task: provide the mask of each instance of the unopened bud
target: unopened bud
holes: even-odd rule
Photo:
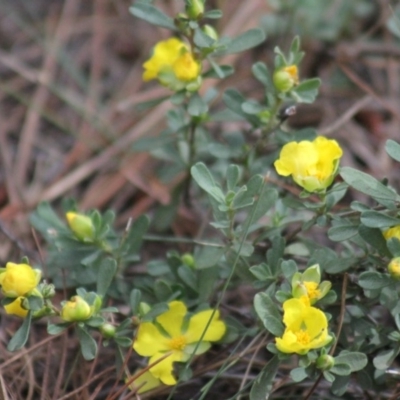
[[[316,362],[317,368],[323,371],[329,370],[330,369],[335,365],[335,361],[333,357],[327,354],[326,354],[319,356]]]
[[[186,12],[191,19],[198,19],[204,12],[204,0],[187,0],[186,5]]]
[[[388,271],[391,277],[397,280],[400,280],[400,257],[395,257],[397,258],[392,259],[388,266]]]
[[[186,253],[182,255],[181,259],[184,264],[192,268],[194,268],[195,264],[195,261],[193,255],[189,253]]]
[[[294,86],[298,84],[298,70],[296,65],[290,65],[292,66],[287,66],[280,69],[274,72],[273,77],[273,81],[274,85],[278,91],[283,92],[287,92],[293,88]]]
[[[105,338],[109,339],[114,337],[116,332],[116,327],[113,325],[109,323],[105,323],[99,327],[100,331]]]
[[[68,224],[71,230],[75,235],[80,240],[88,242],[92,242],[94,238],[95,234],[95,229],[91,218],[85,215],[80,214],[73,212],[67,212],[66,217]]]
[[[68,322],[76,322],[83,321],[89,319],[92,315],[93,311],[89,304],[80,296],[75,296],[71,298],[71,300],[66,302],[63,307],[61,313],[61,318]]]

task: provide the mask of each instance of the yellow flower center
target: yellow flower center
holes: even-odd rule
[[[182,335],[177,337],[172,338],[169,342],[169,346],[171,349],[172,350],[176,350],[181,351],[186,347],[187,341],[186,343],[186,338]]]
[[[295,333],[297,340],[297,342],[303,345],[307,345],[309,344],[311,340],[310,336],[308,332],[303,330],[302,330],[295,332]]]
[[[321,294],[321,292],[318,288],[318,283],[314,282],[303,282],[303,283],[307,290],[308,297],[311,299],[316,299],[320,298]]]

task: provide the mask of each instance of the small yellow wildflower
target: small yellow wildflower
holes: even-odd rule
[[[325,191],[327,187],[331,185],[336,174],[342,154],[342,150],[336,141],[319,136],[313,141],[290,142],[282,148],[279,159],[274,164],[278,174],[284,176],[292,175],[293,180],[299,185],[309,192]]]
[[[305,305],[300,299],[293,298],[288,300],[283,303],[284,314],[283,319],[286,328],[281,338],[276,338],[276,346],[278,350],[284,353],[296,353],[302,355],[308,353],[310,350],[320,348],[328,344],[332,339],[327,330],[328,322],[324,313],[319,309]]]
[[[4,271],[0,273],[0,284],[3,292],[5,296],[10,297],[15,297],[23,296],[35,289],[39,282],[41,277],[41,273],[40,270],[34,269],[28,264],[16,264],[11,262],[7,262],[6,266]]]
[[[200,63],[195,59],[188,46],[183,42],[176,38],[172,38],[158,43],[154,49],[152,57],[143,64],[144,69],[143,80],[148,81],[154,79],[158,79],[161,84],[168,87],[173,90],[180,90],[187,84],[198,79],[200,75],[201,69]]]
[[[215,312],[203,337],[201,337],[213,313],[213,309],[201,311],[190,317],[188,321],[184,323],[185,318],[187,314],[187,309],[184,303],[180,301],[173,301],[169,303],[169,310],[158,316],[156,319],[157,324],[149,322],[144,322],[140,324],[133,347],[138,354],[146,357],[150,357],[149,364],[152,364],[164,356],[170,354],[167,357],[155,365],[149,370],[154,377],[160,379],[163,384],[172,385],[176,384],[176,380],[173,374],[173,362],[187,362],[198,343],[196,354],[200,354],[208,350],[211,342],[220,340],[226,331],[226,327],[223,321],[219,320],[219,311]],[[158,329],[160,325],[163,330]]]

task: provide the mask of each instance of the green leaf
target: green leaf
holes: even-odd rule
[[[391,366],[395,358],[396,358],[400,351],[400,346],[398,343],[395,348],[387,349],[389,350],[384,350],[374,357],[373,361],[373,365],[378,369],[383,370],[385,370]]]
[[[342,167],[340,170],[340,174],[346,183],[347,183],[355,189],[373,198],[378,202],[392,209],[394,207],[393,203],[400,200],[399,196],[393,191],[371,176],[367,174],[349,167]]]
[[[260,29],[252,29],[247,31],[240,35],[234,38],[228,43],[226,48],[223,53],[226,54],[239,53],[254,47],[262,43],[266,38],[265,32]]]
[[[302,82],[291,91],[290,94],[297,102],[306,103],[312,103],[315,99],[318,94],[318,90],[321,83],[321,80],[318,78],[312,78]]]
[[[240,169],[237,165],[232,164],[230,164],[227,170],[227,186],[228,190],[234,190],[236,186],[238,183],[240,176]]]
[[[202,29],[199,28],[195,30],[194,38],[193,39],[195,44],[200,48],[211,48],[216,41],[205,33]]]
[[[391,226],[398,225],[400,224],[400,220],[396,218],[377,211],[366,211],[361,214],[361,221],[365,226],[373,228],[387,228]]]
[[[225,197],[220,188],[216,184],[213,177],[208,169],[204,163],[200,162],[191,167],[191,174],[196,183],[211,196],[220,203],[225,203]]]
[[[203,18],[214,19],[218,19],[222,17],[223,15],[222,11],[218,9],[213,9],[215,10],[210,10],[206,12],[203,14]]]
[[[128,337],[115,337],[114,340],[117,344],[123,347],[131,347],[132,345],[132,339],[131,339]]]
[[[258,81],[262,83],[265,87],[272,87],[272,81],[267,67],[264,63],[260,62],[256,62],[252,67],[252,70],[253,74]]]
[[[48,323],[47,328],[47,330],[48,334],[52,335],[56,335],[62,332],[66,329],[72,324],[68,322],[64,322],[66,323],[54,324]]]
[[[126,236],[123,240],[123,244],[121,248],[121,252],[124,252],[131,256],[139,253],[143,241],[143,237],[147,231],[149,226],[149,219],[146,215],[142,215],[136,219],[133,224],[129,227],[129,231]]]
[[[250,400],[264,400],[268,399],[271,391],[276,374],[278,370],[279,364],[279,359],[277,355],[274,355],[264,367],[255,380],[252,386],[250,393]]]
[[[200,116],[208,112],[208,107],[206,103],[200,96],[198,93],[194,93],[191,98],[188,105],[188,111],[189,115],[194,116]]]
[[[341,397],[347,390],[348,385],[350,380],[350,376],[338,376],[332,384],[331,391],[337,396]]]
[[[117,269],[117,262],[113,259],[109,257],[103,259],[100,264],[98,269],[97,282],[97,294],[103,297],[106,295],[107,291],[111,284],[115,276]]]
[[[203,246],[201,247],[196,247],[194,254],[195,262],[195,268],[200,270],[201,269],[206,269],[217,265],[219,262],[225,251],[224,247],[208,246]]]
[[[391,278],[387,275],[382,274],[375,271],[366,271],[362,273],[361,273],[359,277],[358,284],[363,288],[369,290],[381,289],[391,284],[392,282]]]
[[[139,18],[146,21],[151,24],[169,29],[175,31],[176,29],[174,24],[173,19],[166,15],[159,9],[148,3],[137,2],[129,8],[130,13]]]
[[[363,240],[378,250],[382,254],[386,255],[390,257],[391,255],[387,247],[386,241],[380,229],[376,228],[370,228],[360,224],[359,229],[359,233]]]
[[[178,275],[186,285],[192,289],[197,292],[198,291],[197,286],[197,277],[193,270],[189,267],[185,266],[182,266],[178,268]]]
[[[351,374],[352,371],[351,366],[345,363],[336,363],[335,361],[335,365],[328,371],[330,372],[340,376],[346,376]]]
[[[85,328],[78,325],[76,327],[76,332],[80,343],[81,349],[82,354],[85,360],[89,361],[94,359],[96,355],[97,351],[97,344],[96,342],[86,329],[87,328]]]
[[[263,293],[257,293],[254,298],[254,304],[255,310],[260,319],[263,323],[265,328],[276,337],[281,337],[283,333],[284,329],[281,316],[277,306],[271,299],[270,295]]]
[[[32,318],[32,313],[33,312],[29,311],[22,324],[20,327],[15,333],[11,339],[7,346],[7,350],[11,352],[21,349],[25,344],[27,341],[29,335]]]
[[[169,308],[168,304],[164,303],[153,305],[150,311],[146,313],[146,314],[142,319],[143,322],[147,322],[151,321],[156,317],[161,314],[169,310]]]
[[[330,240],[337,242],[345,241],[350,239],[358,234],[358,226],[356,225],[344,224],[346,225],[338,225],[331,227],[328,231],[328,236]]]
[[[386,143],[385,148],[386,151],[390,157],[399,162],[400,162],[400,144],[396,142],[393,140],[389,139]]]
[[[399,257],[400,255],[400,240],[395,237],[393,237],[386,241],[388,250],[389,250],[393,257]]]
[[[362,370],[368,363],[368,357],[363,353],[356,351],[350,351],[344,350],[336,357],[335,358],[335,365],[338,364],[347,364],[350,368],[352,373],[353,372],[354,372]]]
[[[307,378],[308,376],[308,375],[305,368],[301,367],[299,367],[292,369],[290,372],[290,376],[294,382],[300,382]]]
[[[141,291],[138,289],[132,289],[131,293],[130,291],[129,304],[132,311],[133,315],[137,315],[139,311],[139,307],[141,300],[142,294],[141,296]]]

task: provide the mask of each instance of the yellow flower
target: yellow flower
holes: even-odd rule
[[[16,297],[23,296],[27,294],[33,290],[38,284],[40,280],[41,276],[40,270],[34,269],[28,264],[16,264],[11,262],[7,262],[4,272],[0,273],[0,283],[3,292],[5,296],[10,297]]]
[[[219,311],[215,312],[206,332],[199,343],[201,337],[211,317],[213,310],[209,310],[201,311],[192,316],[186,321],[187,309],[184,303],[180,301],[173,301],[169,303],[169,310],[160,315],[156,319],[156,323],[144,322],[140,324],[133,347],[138,354],[149,358],[149,365],[166,355],[170,355],[148,370],[166,385],[172,385],[176,384],[176,380],[172,373],[173,371],[173,362],[183,362],[187,361],[193,352],[197,344],[199,344],[195,354],[200,354],[208,350],[211,342],[220,340],[226,331],[226,327],[223,321],[219,320]]]
[[[71,211],[66,213],[66,218],[69,226],[71,230],[75,235],[79,239],[86,242],[92,242],[94,238],[95,234],[95,229],[91,218],[85,215],[76,213]]]
[[[400,225],[398,225],[391,228],[384,231],[383,230],[383,235],[386,240],[388,240],[393,237],[398,239],[399,241],[400,239]]]
[[[89,319],[92,315],[94,310],[82,297],[78,296],[73,296],[70,301],[65,302],[62,308],[61,313],[61,318],[65,321],[70,322],[74,322],[83,321]]]
[[[16,298],[13,302],[6,305],[4,307],[7,314],[16,315],[22,318],[26,317],[27,313],[28,315],[28,310],[27,310],[21,306],[23,305],[21,304],[24,299],[25,298],[21,296]]]
[[[167,40],[159,42],[155,47],[151,58],[143,64],[144,69],[143,80],[148,81],[154,79],[158,79],[160,83],[174,90],[181,90],[186,84],[195,80],[200,76],[200,64],[194,57],[187,45],[183,42],[176,38],[171,38]]]
[[[292,175],[293,180],[299,185],[309,192],[323,191],[332,183],[338,168],[340,159],[342,155],[342,150],[336,141],[319,136],[313,141],[290,142],[282,148],[279,159],[275,161],[274,165],[279,175],[286,176]]]
[[[293,275],[291,284],[292,286],[292,295],[294,298],[298,298],[302,300],[305,305],[312,305],[324,297],[325,297],[331,288],[332,285],[330,281],[325,281],[321,282],[321,274],[319,265],[317,264],[307,268],[303,273],[297,272]]]
[[[327,330],[328,323],[325,314],[319,309],[305,305],[303,301],[294,298],[288,300],[283,303],[284,314],[283,319],[286,328],[281,338],[276,338],[276,345],[277,349],[284,353],[296,353],[301,355],[307,353],[312,349],[320,348],[328,344],[332,339]]]

